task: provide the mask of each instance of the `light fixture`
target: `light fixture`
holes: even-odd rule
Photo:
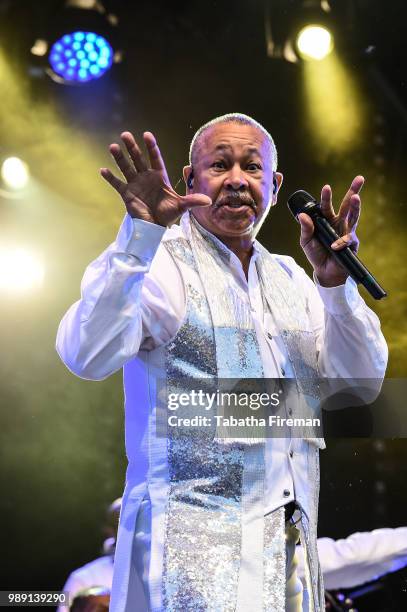
[[[32,56],[36,56],[36,61],[55,82],[70,85],[80,85],[100,78],[111,68],[114,63],[121,61],[122,53],[117,47],[118,38],[117,33],[118,19],[115,15],[108,13],[100,0],[66,0],[63,9],[56,14],[49,14],[47,23],[43,26],[43,30],[35,41],[31,48]],[[30,71],[31,75],[37,75],[38,68],[33,66]]]
[[[29,172],[27,164],[17,157],[9,157],[4,160],[1,167],[1,177],[5,186],[13,190],[21,190],[27,185],[29,178]]]
[[[113,61],[113,50],[111,46],[104,37],[93,32],[76,31],[65,35],[55,42],[51,48],[49,58],[50,64],[54,72],[60,76],[67,82],[84,82],[101,77],[111,66]]]
[[[310,60],[322,60],[333,50],[333,37],[328,29],[319,25],[308,25],[301,29],[297,36],[296,45],[298,52],[303,59]]]
[[[331,8],[328,0],[277,0],[266,0],[265,30],[267,54],[272,58],[283,59],[295,64],[301,60],[321,60],[333,50],[333,21],[330,16]]]

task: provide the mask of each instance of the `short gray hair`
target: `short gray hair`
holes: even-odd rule
[[[250,125],[256,128],[262,132],[268,141],[272,158],[272,169],[274,172],[277,168],[277,150],[273,139],[269,132],[258,122],[250,116],[240,113],[229,113],[215,118],[206,123],[198,129],[193,138],[190,145],[189,156],[189,164],[194,165],[196,157],[199,141],[203,133],[213,126],[222,123],[239,123],[245,125]]]

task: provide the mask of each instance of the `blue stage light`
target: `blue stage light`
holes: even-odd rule
[[[101,77],[111,66],[113,61],[113,49],[104,37],[95,34],[91,32],[76,31],[65,35],[52,46],[49,57],[50,64],[55,73],[62,77],[67,82],[77,82],[81,83]]]

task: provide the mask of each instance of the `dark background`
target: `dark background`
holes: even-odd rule
[[[59,589],[71,570],[98,556],[102,539],[101,528],[106,505],[122,493],[126,463],[123,444],[123,401],[121,373],[103,382],[85,382],[69,374],[53,349],[58,322],[70,304],[77,299],[83,270],[114,238],[124,211],[121,203],[99,177],[98,167],[112,165],[106,148],[125,128],[133,131],[138,139],[146,129],[156,134],[174,186],[180,178],[192,135],[205,121],[227,112],[245,112],[264,124],[275,139],[279,153],[279,168],[285,177],[278,203],[261,230],[260,240],[273,252],[290,254],[309,271],[309,267],[298,244],[299,232],[285,205],[288,195],[301,187],[317,196],[325,182],[332,185],[337,206],[356,173],[366,176],[359,234],[361,239],[360,256],[390,294],[386,300],[376,303],[360,291],[379,316],[390,348],[389,377],[406,377],[406,324],[405,248],[407,87],[405,74],[407,5],[402,1],[331,1],[339,79],[318,78],[317,68],[267,57],[265,37],[265,1],[106,2],[119,18],[117,45],[123,49],[123,61],[100,80],[80,87],[60,86],[39,70],[40,62],[29,51],[36,37],[44,37],[55,25],[64,3],[56,1],[0,2],[0,155],[18,154],[29,163],[33,179],[25,199],[0,198],[0,241],[29,245],[43,255],[47,269],[43,288],[19,297],[4,295],[0,303],[1,324],[0,499],[2,562],[1,589]],[[403,440],[332,439],[321,456],[321,493],[319,535],[338,538],[353,532],[406,525],[407,440]],[[401,571],[387,580],[385,595],[376,596],[375,603],[360,603],[359,610],[400,610],[405,607],[406,577]],[[277,24],[299,3],[270,1],[272,25]],[[312,90],[306,84],[314,78]]]

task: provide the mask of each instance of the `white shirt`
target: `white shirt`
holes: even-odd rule
[[[324,579],[324,585],[326,589],[350,588],[374,580],[387,573],[397,571],[407,565],[407,527],[400,527],[395,529],[385,528],[375,530],[371,532],[354,533],[345,539],[333,540],[329,538],[319,538],[317,543],[319,558]],[[305,580],[304,563],[304,554],[302,546],[297,546],[296,554],[298,561],[297,573],[300,578]]]
[[[81,286],[82,297],[68,311],[61,322],[57,338],[58,353],[69,369],[82,378],[93,380],[103,379],[119,369],[127,362],[137,357],[139,350],[151,350],[169,341],[177,332],[182,322],[186,307],[183,280],[169,253],[159,245],[163,236],[175,238],[183,235],[181,227],[175,225],[168,229],[126,215],[115,242],[87,268]],[[312,325],[316,337],[319,370],[322,377],[363,378],[382,379],[387,361],[387,345],[381,333],[378,317],[369,309],[360,295],[353,280],[349,278],[344,285],[332,288],[315,285],[302,269],[289,257],[283,257],[285,263],[293,272],[299,291],[306,296]],[[306,466],[307,454],[302,450],[306,442],[300,439],[272,439],[266,442],[266,514],[295,498],[307,508]],[[282,340],[277,334],[272,317],[264,313],[255,262],[258,252],[254,251],[246,279],[239,259],[231,252],[232,271],[248,292],[265,376],[269,378],[294,377]]]
[[[71,573],[66,581],[62,591],[68,595],[69,599],[69,605],[72,605],[73,599],[82,591],[94,587],[103,587],[111,591],[113,572],[113,556],[108,555],[100,557],[75,570]],[[57,607],[57,612],[69,612],[69,607],[61,605]]]

